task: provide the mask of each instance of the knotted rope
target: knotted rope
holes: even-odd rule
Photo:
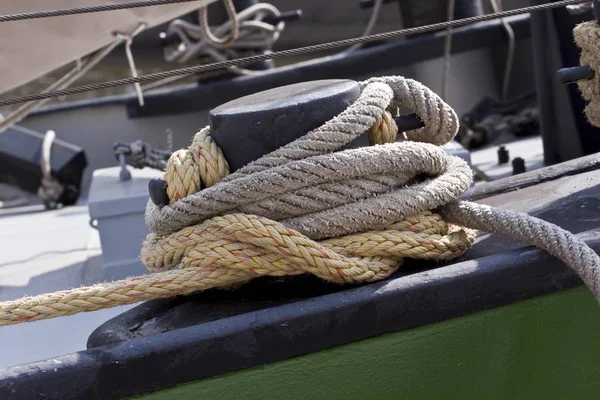
[[[590,103],[585,106],[585,111],[588,121],[595,126],[600,126],[600,52],[598,48],[600,41],[600,26],[595,20],[578,24],[573,31],[576,44],[581,48],[580,61],[580,65],[585,66],[589,66],[595,73],[592,79],[578,81],[577,83],[583,98]]]
[[[191,147],[172,154],[165,172],[170,203],[162,208],[148,202],[145,221],[151,230],[142,247],[141,259],[153,274],[0,304],[0,324],[10,324],[88,311],[157,298],[186,294],[212,288],[230,288],[263,275],[282,276],[309,273],[335,283],[360,283],[383,279],[398,269],[405,257],[435,260],[451,259],[462,255],[474,241],[472,231],[462,226],[505,235],[539,247],[559,258],[576,272],[600,300],[600,259],[585,243],[558,227],[528,215],[455,200],[471,185],[471,170],[465,162],[444,152],[439,146],[452,140],[458,129],[458,120],[453,110],[431,91],[417,82],[400,77],[383,77],[362,82],[360,98],[341,114],[297,140],[253,162],[230,175],[224,155],[211,138],[209,127],[195,135]],[[390,142],[398,134],[390,114],[400,106],[412,108],[425,124],[424,128],[404,133],[407,141],[341,151],[342,147],[369,129],[372,142]]]

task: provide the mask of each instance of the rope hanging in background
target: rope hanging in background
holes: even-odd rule
[[[264,54],[272,51],[273,46],[279,38],[285,26],[285,21],[280,21],[273,25],[264,21],[267,18],[278,18],[282,13],[275,7],[266,3],[258,3],[239,12],[235,17],[214,28],[214,34],[223,35],[228,34],[233,36],[233,31],[237,30],[236,39],[227,46],[213,43],[206,39],[206,26],[194,24],[184,20],[178,19],[171,22],[167,30],[167,34],[176,34],[181,41],[179,45],[169,47],[165,54],[166,62],[186,62],[199,57],[205,62],[218,62],[240,58],[244,55],[253,54]],[[144,86],[144,90],[154,89],[187,77],[184,75],[174,76],[150,83]],[[231,66],[226,70],[237,75],[255,75],[265,73],[262,71],[257,71],[237,66]],[[222,71],[214,71],[205,75],[205,77],[221,75]]]
[[[310,273],[334,283],[361,283],[383,279],[399,268],[406,257],[434,260],[448,260],[462,255],[473,242],[472,228],[504,235],[544,249],[570,266],[590,289],[596,298],[600,299],[600,259],[585,243],[559,227],[528,215],[456,200],[472,184],[471,170],[464,161],[445,152],[439,146],[453,139],[458,129],[456,113],[436,95],[418,82],[400,77],[381,77],[360,83],[362,92],[358,100],[336,117],[297,140],[266,155],[231,174],[223,154],[213,141],[208,126],[196,134],[190,148],[173,153],[164,172],[170,203],[160,208],[149,201],[145,219],[151,230],[140,253],[142,260],[154,274],[0,303],[0,324],[4,325],[66,315],[153,299],[187,294],[211,288],[231,288],[259,276],[283,276]],[[383,131],[395,130],[391,115],[401,105],[414,110],[426,127],[404,133],[408,141],[388,143],[396,136]],[[363,148],[339,151],[348,143],[370,128],[372,141],[382,144]]]

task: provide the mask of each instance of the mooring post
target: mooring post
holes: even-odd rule
[[[257,159],[297,139],[322,125],[342,112],[360,96],[360,89],[357,82],[350,80],[319,80],[294,84],[263,91],[228,102],[210,111],[209,118],[213,138],[223,152],[232,172]],[[348,148],[352,148],[369,145],[368,135],[366,133],[349,144]]]

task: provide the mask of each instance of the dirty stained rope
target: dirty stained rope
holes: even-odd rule
[[[564,0],[548,3],[467,18],[417,27],[375,34],[298,48],[278,51],[266,54],[260,54],[233,60],[227,60],[209,64],[200,65],[150,74],[137,77],[132,77],[59,90],[50,92],[11,98],[0,100],[0,106],[4,106],[49,98],[60,97],[84,92],[103,89],[136,83],[155,81],[182,75],[190,75],[198,73],[223,69],[234,66],[249,65],[260,61],[304,54],[344,47],[375,41],[394,39],[402,36],[464,26],[490,20],[562,7],[569,5],[585,3],[592,0]]]
[[[0,324],[10,324],[71,314],[152,299],[192,293],[212,288],[233,288],[259,276],[285,276],[309,273],[334,283],[363,283],[383,279],[398,269],[405,257],[433,260],[448,260],[462,255],[473,242],[472,228],[503,235],[542,248],[563,261],[578,274],[596,298],[600,300],[600,259],[584,242],[557,226],[524,214],[456,200],[471,184],[471,170],[464,161],[443,151],[438,146],[452,140],[458,129],[458,120],[455,112],[435,94],[419,83],[402,77],[381,77],[359,83],[362,91],[358,100],[329,122],[298,139],[230,174],[223,154],[210,137],[210,127],[199,131],[189,148],[172,153],[165,172],[170,203],[162,207],[147,203],[146,221],[151,230],[142,247],[141,258],[153,274],[38,296],[0,304]],[[395,142],[393,114],[399,105],[412,108],[426,126],[403,134],[408,141]],[[342,147],[367,130],[375,143],[388,143],[363,148],[340,151]]]

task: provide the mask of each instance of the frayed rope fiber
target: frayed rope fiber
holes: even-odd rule
[[[141,249],[141,259],[153,274],[28,298],[0,304],[0,324],[10,324],[77,313],[153,299],[188,294],[212,288],[231,288],[260,276],[287,276],[309,273],[335,283],[362,283],[384,279],[399,268],[405,257],[432,260],[447,260],[462,256],[475,240],[472,228],[504,235],[544,249],[572,268],[599,300],[600,259],[584,242],[559,227],[528,215],[457,200],[472,184],[472,172],[464,161],[445,152],[439,147],[453,139],[459,128],[456,113],[432,91],[414,80],[393,76],[370,79],[361,83],[361,96],[342,113],[315,130],[230,174],[228,164],[207,127],[196,134],[189,148],[172,153],[164,174],[170,204],[160,207],[149,200],[146,211],[146,222],[151,231]],[[391,115],[401,105],[415,111],[424,124],[423,128],[403,133],[405,141],[395,142],[398,130]],[[340,151],[342,147],[367,131],[374,146]]]

